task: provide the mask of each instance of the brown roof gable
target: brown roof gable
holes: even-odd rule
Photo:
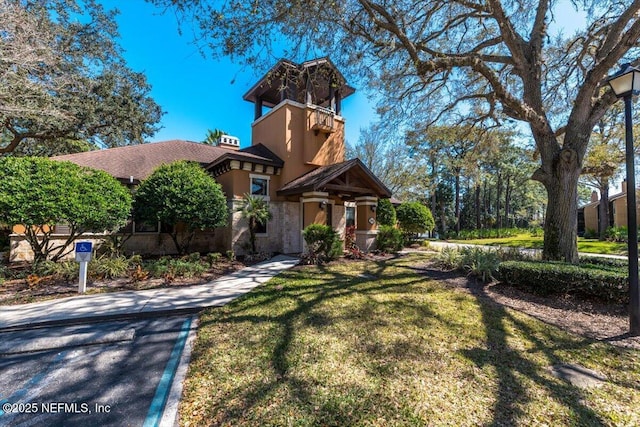
[[[348,161],[332,165],[320,167],[301,176],[286,184],[276,192],[280,195],[292,195],[312,191],[331,191],[337,193],[348,193],[352,196],[361,195],[376,195],[379,197],[387,198],[391,197],[391,192],[357,157]],[[349,183],[347,178],[346,182],[340,180],[348,175],[366,184],[366,188],[359,185],[353,185]]]
[[[223,148],[185,140],[172,140],[100,150],[53,157],[52,159],[62,161],[70,161],[79,165],[102,170],[123,181],[129,181],[131,176],[136,183],[146,178],[159,166],[163,164],[183,160],[198,162],[204,166],[209,165],[225,155],[229,154],[252,162],[270,164],[283,161],[276,156],[270,157],[263,156],[266,152],[251,147],[238,151],[233,151]]]

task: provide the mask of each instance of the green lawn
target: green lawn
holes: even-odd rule
[[[523,233],[512,237],[483,239],[463,240],[449,240],[450,242],[466,244],[473,244],[493,246],[499,246],[520,248],[539,249],[543,249],[543,236],[534,237],[527,233]],[[620,255],[626,255],[627,251],[627,244],[623,243],[603,241],[599,241],[596,239],[590,239],[578,238],[578,252]]]
[[[423,263],[428,255],[416,254],[384,262],[354,262],[321,267],[302,267],[286,272],[228,306],[208,310],[201,317],[198,335],[180,408],[181,425],[288,425],[305,426],[320,425],[369,426],[448,425],[452,426],[511,425],[640,425],[640,351],[625,350],[571,335],[527,316],[481,300],[421,276],[414,267]],[[557,363],[577,363],[605,374],[610,379],[601,389],[579,390],[552,376],[546,368]]]

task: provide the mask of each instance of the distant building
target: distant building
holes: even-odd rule
[[[591,195],[591,202],[578,209],[578,234],[582,236],[587,231],[591,231],[595,233],[599,233],[599,206],[601,202],[597,192],[593,191]],[[609,221],[608,226],[615,227],[627,226],[627,183],[625,179],[621,186],[621,192],[610,196],[608,201]],[[636,206],[637,211],[640,212]]]

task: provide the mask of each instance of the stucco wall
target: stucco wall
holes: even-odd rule
[[[173,241],[167,233],[140,233],[130,236],[123,245],[123,249],[126,254],[159,255],[172,255],[177,253]],[[200,231],[194,237],[190,246],[190,252],[198,252],[202,253],[217,252],[225,253],[227,249],[224,245],[224,229],[219,229],[212,231]],[[24,235],[20,234],[11,234],[10,239],[10,262],[27,261],[33,261],[33,252]],[[78,241],[92,241],[95,250],[99,248],[105,239],[105,234],[88,234],[80,237]],[[67,235],[53,235],[52,245],[62,245],[67,239]],[[73,259],[75,255],[71,246],[71,252],[62,259]]]

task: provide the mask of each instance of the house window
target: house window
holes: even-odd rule
[[[346,226],[348,227],[355,226],[355,207],[346,207]]]
[[[267,234],[267,223],[258,223],[256,229],[256,234],[260,235],[261,234]]]
[[[251,195],[258,196],[269,197],[269,176],[255,175],[251,174],[250,177],[250,189]]]
[[[147,222],[137,221],[139,222],[134,222],[134,233],[155,233],[159,232],[159,227],[160,223],[156,221],[157,222]]]

